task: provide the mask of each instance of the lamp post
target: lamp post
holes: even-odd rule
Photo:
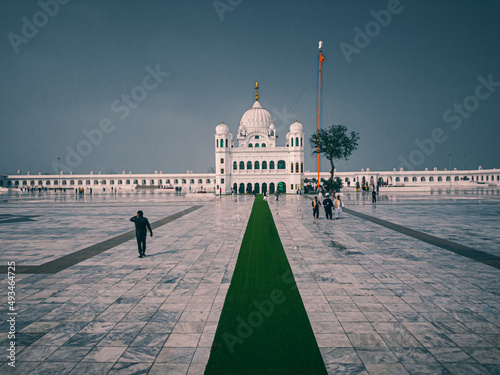
[[[452,159],[452,154],[449,154],[449,167],[450,183],[450,194],[451,192],[452,181],[451,172],[452,161],[451,157]]]
[[[61,173],[60,164],[60,157],[57,158],[58,162],[58,180],[57,178],[58,184],[58,189],[60,189],[60,171]]]

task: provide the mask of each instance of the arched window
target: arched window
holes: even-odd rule
[[[295,146],[299,146],[299,139],[298,136],[295,140],[295,144],[296,142]]]
[[[248,145],[249,148],[252,148],[253,146],[252,142],[251,144],[250,142]]]
[[[51,181],[48,180],[46,183],[47,186],[50,186],[51,185]],[[12,185],[11,184],[11,181],[8,181],[8,186]]]
[[[295,167],[295,172],[298,173],[299,173],[299,164],[300,163],[296,162]]]
[[[255,143],[255,146],[256,148],[260,147],[259,143]]]
[[[294,169],[293,171],[294,166],[292,161],[290,164],[290,172],[293,173]]]
[[[414,176],[412,179],[413,182],[416,182],[417,180],[416,176],[415,178]]]
[[[70,185],[75,185],[75,181],[74,180],[70,180]],[[33,183],[32,185],[34,185]]]
[[[110,184],[114,185],[115,180],[114,182],[114,180],[110,180]]]
[[[266,145],[267,144],[263,143],[262,142],[261,147],[266,147]]]
[[[211,183],[210,179],[207,179],[206,182],[208,184],[210,184]]]
[[[404,177],[404,182],[408,182],[409,181],[408,177]]]
[[[300,141],[300,145],[302,148],[303,144],[303,141],[301,136]]]
[[[250,170],[252,169],[252,163],[253,162],[249,161],[247,163],[247,169]]]
[[[138,185],[138,180],[134,180],[133,183],[134,184]]]
[[[200,180],[199,178],[198,183],[201,184],[203,183],[201,178]]]
[[[238,191],[240,194],[244,194],[245,190],[245,186],[244,183],[240,183]]]
[[[285,169],[285,161],[283,160],[279,160],[277,164],[277,168],[278,170],[283,169]]]
[[[434,181],[434,177],[430,176],[432,177],[429,177],[429,181]]]
[[[269,165],[269,169],[273,170],[275,169],[275,165],[274,161],[270,161]]]
[[[303,173],[303,163],[301,163],[301,173]]]
[[[186,183],[186,179],[182,179],[182,184],[185,184]]]
[[[250,193],[252,190],[252,185],[251,183],[247,183],[246,191]]]
[[[194,179],[191,179],[190,182],[192,184],[194,184],[195,183]]]
[[[267,161],[262,161],[262,169],[267,169]]]
[[[63,186],[66,186],[67,185],[67,181],[65,180],[63,180],[62,183]],[[23,181],[23,185],[26,185],[26,181]]]
[[[126,184],[129,185],[130,184],[130,180],[126,180]]]
[[[260,170],[260,165],[259,161],[255,161],[254,164],[254,169],[258,170],[259,168]]]
[[[216,146],[218,149],[219,145],[219,141],[217,138],[216,142]]]
[[[83,185],[83,181],[82,180],[78,180],[78,185]],[[40,184],[41,186],[41,183]]]
[[[240,161],[239,165],[239,169],[242,170],[244,170],[244,162],[242,161]]]
[[[102,180],[101,183],[102,185],[106,185],[107,184],[106,180]]]
[[[237,163],[235,160],[233,163],[233,170],[237,170]]]
[[[442,177],[440,175],[438,178],[438,182],[442,181]]]
[[[155,183],[155,181],[154,180],[150,180],[150,185],[154,185]]]
[[[421,182],[425,182],[426,180],[426,178],[425,177],[421,177]]]
[[[275,192],[275,183],[273,182],[272,181],[269,185],[269,192],[270,194],[274,194]]]
[[[446,181],[449,181],[447,182],[451,181],[451,180],[450,176],[447,176],[446,179]]]
[[[396,177],[396,182],[399,182],[400,181],[400,177]],[[363,179],[364,181],[364,178]]]
[[[42,186],[43,185],[43,181],[41,180],[39,180],[38,183],[39,186]],[[3,181],[2,182],[3,184]]]
[[[459,177],[457,176],[455,176],[454,180],[457,181],[459,181]]]
[[[55,180],[54,183],[54,185],[58,185],[59,184],[58,180]],[[15,185],[18,186],[19,185],[19,181],[16,181]]]
[[[178,184],[179,183],[178,179],[175,179],[174,182],[176,184]]]

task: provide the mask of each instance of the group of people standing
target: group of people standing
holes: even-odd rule
[[[323,206],[325,211],[326,219],[329,220],[333,220],[332,215],[332,208],[335,212],[335,219],[339,219],[343,209],[344,205],[339,195],[336,196],[334,191],[333,193],[333,201],[330,197],[328,193],[327,193],[323,202]],[[317,196],[315,196],[312,202],[313,214],[313,219],[319,219],[319,209],[322,203],[319,201]]]

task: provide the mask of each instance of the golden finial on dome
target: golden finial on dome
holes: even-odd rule
[[[255,100],[258,101],[258,88],[259,90],[258,82],[256,82],[255,87],[256,92],[255,95]]]

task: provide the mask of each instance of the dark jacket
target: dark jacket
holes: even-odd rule
[[[331,209],[333,206],[333,202],[329,197],[327,198],[323,201],[323,206],[325,209],[326,210],[331,210]]]
[[[313,210],[317,210],[318,209],[319,211],[319,208],[321,205],[320,201],[318,199],[317,201],[313,199],[312,204]],[[315,207],[315,203],[316,201],[316,205]]]
[[[135,223],[136,231],[136,236],[145,235],[147,234],[148,229],[152,236],[152,230],[149,222],[148,219],[142,216],[137,217],[136,215],[129,220]]]

